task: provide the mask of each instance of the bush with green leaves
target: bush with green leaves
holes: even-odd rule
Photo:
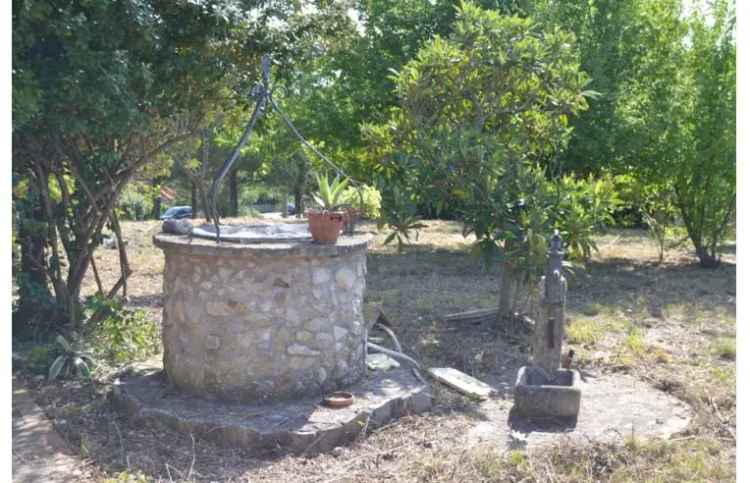
[[[345,189],[341,196],[342,204],[353,207],[359,210],[362,217],[367,219],[376,220],[380,217],[382,197],[377,188],[369,185],[363,185],[359,187],[349,187]]]
[[[146,311],[140,310],[132,310],[124,308],[118,300],[95,296],[86,300],[86,309],[92,313],[90,326],[86,327],[85,338],[90,344],[96,356],[113,364],[122,364],[146,358],[159,352],[160,346],[160,334],[157,326]]]
[[[125,187],[118,203],[119,211],[121,214],[122,219],[131,220],[143,220],[149,218],[153,210],[153,197],[159,194],[154,192],[153,188],[138,183],[134,183]]]
[[[392,183],[386,184],[381,180],[380,186],[383,197],[383,203],[380,216],[378,220],[378,230],[388,226],[390,232],[384,240],[385,246],[396,240],[398,252],[402,252],[405,246],[409,244],[413,236],[415,240],[419,240],[419,229],[424,228],[417,213],[417,208],[413,201],[414,195],[404,190],[403,186]]]
[[[566,245],[568,258],[575,260],[588,260],[597,248],[594,236],[605,227],[614,223],[613,214],[619,205],[620,201],[614,187],[614,179],[610,176],[604,176],[598,179],[591,175],[583,179],[578,179],[571,175],[565,175],[556,183],[549,183],[548,194],[554,207],[553,216],[555,228],[559,230]]]

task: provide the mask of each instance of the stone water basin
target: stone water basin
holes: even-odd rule
[[[579,412],[581,399],[581,388],[580,375],[576,370],[560,369],[550,374],[536,367],[529,367],[525,366],[520,368],[514,388],[514,411],[521,416],[530,417],[548,417],[577,418]]]

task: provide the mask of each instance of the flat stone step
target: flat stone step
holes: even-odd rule
[[[444,384],[466,395],[482,399],[487,399],[497,394],[497,390],[491,386],[456,369],[452,368],[430,368],[426,371],[433,377]]]

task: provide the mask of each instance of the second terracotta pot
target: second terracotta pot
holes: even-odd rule
[[[327,244],[335,244],[339,235],[343,229],[345,218],[344,214],[339,212],[319,211],[310,209],[307,213],[309,227],[312,237],[315,242]]]

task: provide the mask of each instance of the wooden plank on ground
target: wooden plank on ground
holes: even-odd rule
[[[456,369],[452,368],[430,368],[426,370],[431,376],[448,386],[464,394],[482,399],[486,399],[497,394],[497,390],[491,386]]]
[[[480,322],[486,320],[492,320],[496,318],[499,310],[496,307],[491,309],[481,309],[445,315],[442,319],[447,322]]]

